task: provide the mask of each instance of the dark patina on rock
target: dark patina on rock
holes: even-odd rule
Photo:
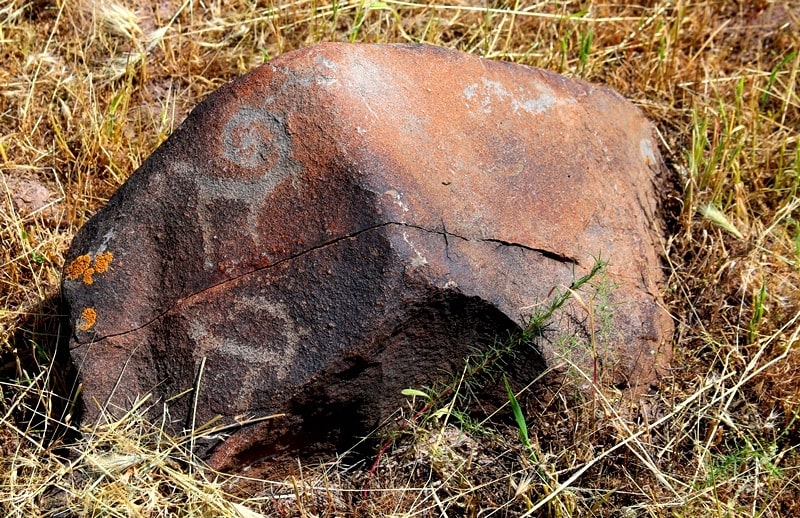
[[[401,389],[426,385],[460,368],[471,347],[485,346],[515,330],[532,308],[547,301],[554,287],[564,287],[590,270],[598,254],[608,262],[610,325],[601,358],[620,380],[642,387],[655,382],[669,355],[670,320],[660,306],[654,181],[663,166],[648,122],[634,106],[609,89],[523,66],[486,60],[430,46],[322,44],[282,56],[223,87],[206,99],[76,236],[68,256],[63,285],[74,329],[70,352],[81,373],[87,417],[96,418],[100,406],[125,409],[138,396],[153,392],[164,400],[196,386],[200,364],[199,392],[169,402],[175,428],[221,415],[227,420],[285,412],[287,417],[239,430],[215,451],[216,464],[247,462],[286,448],[339,447],[375,424],[402,401]],[[586,313],[574,306],[563,321],[582,324],[550,332],[586,332]],[[543,361],[558,357],[558,339],[542,341]]]

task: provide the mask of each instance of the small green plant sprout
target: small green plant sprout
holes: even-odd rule
[[[585,32],[581,30],[580,37],[579,53],[580,69],[580,75],[584,77],[588,62],[594,36],[593,32],[591,29]]]
[[[507,393],[510,405],[519,431],[520,439],[524,447],[531,451],[531,445],[526,421],[520,406],[506,376],[504,374],[503,380]]]
[[[778,74],[785,66],[793,61],[797,55],[797,50],[789,52],[778,64],[776,64],[773,68],[770,73],[766,87],[763,91],[759,101],[759,108],[763,111],[767,105],[772,94],[772,91],[778,76]]]
[[[766,285],[762,283],[761,289],[759,291],[754,297],[753,306],[753,313],[748,328],[748,337],[749,343],[755,343],[758,337],[758,331],[764,315],[764,304],[766,296]]]
[[[723,212],[711,204],[707,204],[701,210],[701,214],[707,219],[724,230],[741,240],[744,240],[744,237],[740,231],[734,226]]]
[[[410,388],[408,388],[401,391],[402,395],[408,396],[413,398],[416,397],[420,397],[426,400],[431,400],[431,395],[421,390]]]
[[[574,299],[588,315],[589,321],[590,346],[592,361],[592,367],[593,371],[592,382],[596,385],[598,381],[598,360],[599,362],[597,343],[595,335],[595,318],[594,305],[590,298],[588,302],[585,302],[579,293],[570,290]]]

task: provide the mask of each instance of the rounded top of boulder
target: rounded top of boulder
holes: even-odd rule
[[[659,164],[649,125],[637,109],[611,90],[534,68],[483,59],[430,45],[368,45],[328,43],[285,54],[220,88],[203,102],[77,236],[66,265],[88,253],[92,258],[108,249],[117,259],[105,276],[65,277],[66,293],[101,298],[105,284],[124,284],[136,303],[125,297],[95,303],[99,318],[93,328],[77,332],[78,340],[117,334],[145,325],[182,299],[224,281],[373,226],[391,222],[448,232],[466,239],[492,239],[499,243],[514,243],[578,263],[600,253],[622,272],[633,271],[616,258],[623,254],[636,263],[653,262],[648,243],[636,243],[635,249],[623,250],[617,233],[598,214],[605,212],[644,228],[655,219],[650,181]],[[622,201],[632,195],[647,213]],[[643,233],[635,232],[630,238],[640,242]]]

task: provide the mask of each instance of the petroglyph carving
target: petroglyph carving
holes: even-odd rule
[[[230,117],[223,129],[224,157],[238,166],[251,169],[258,168],[270,170],[276,166],[279,160],[289,155],[289,140],[282,123],[274,114],[250,108],[242,108]]]
[[[225,322],[232,322],[228,327],[212,326],[200,319],[192,319],[189,324],[189,335],[195,345],[194,355],[198,359],[211,356],[224,356],[237,366],[238,392],[230,403],[236,412],[244,412],[249,408],[255,394],[264,388],[262,381],[266,378],[281,381],[286,379],[297,355],[302,339],[309,334],[309,329],[297,325],[284,304],[261,297],[244,297],[232,301],[223,318]],[[231,373],[218,372],[211,375],[226,377]],[[220,380],[210,379],[207,383],[225,383],[224,379]],[[259,336],[259,341],[252,341],[253,336]],[[259,328],[255,333],[253,328]]]
[[[241,233],[229,237],[220,232],[217,224],[220,214],[224,214],[233,221],[231,226],[236,226],[248,236],[255,247],[262,245],[262,235],[258,228],[258,217],[277,185],[303,168],[292,158],[292,146],[283,121],[275,114],[251,108],[241,108],[233,114],[224,126],[222,138],[224,158],[239,167],[257,171],[256,175],[244,175],[202,168],[195,178],[198,191],[197,206],[198,218],[202,223],[205,269],[213,269],[218,266],[215,260],[227,254],[231,239],[238,239]],[[189,164],[181,164],[180,168],[189,168]],[[230,261],[229,265],[237,265],[238,261]]]

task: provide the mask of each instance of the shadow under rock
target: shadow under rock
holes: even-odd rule
[[[12,401],[22,399],[11,416],[15,424],[20,430],[35,431],[45,443],[61,438],[68,439],[77,436],[78,431],[74,425],[79,421],[77,398],[78,380],[77,371],[69,356],[69,342],[71,331],[65,304],[61,296],[57,295],[44,300],[21,319],[9,341],[9,347],[0,352],[0,381],[3,385],[3,405],[8,406]]]

